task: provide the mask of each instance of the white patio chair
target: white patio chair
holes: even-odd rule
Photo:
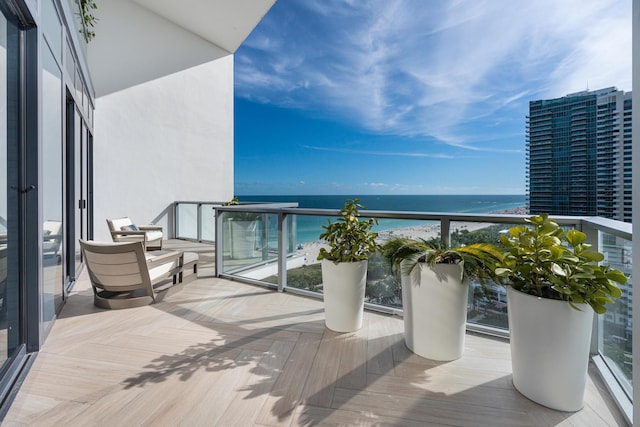
[[[152,225],[136,226],[129,217],[110,219],[106,219],[111,235],[114,242],[129,242],[142,241],[146,250],[158,250],[162,248],[163,232],[162,226]]]
[[[183,285],[180,281],[183,263],[183,253],[178,251],[165,251],[157,255],[145,253],[142,242],[116,243],[107,243],[91,242],[79,240],[94,292],[94,304],[99,307],[115,309],[136,307],[150,304],[157,301],[159,297],[164,297],[166,292],[172,289],[177,290]]]

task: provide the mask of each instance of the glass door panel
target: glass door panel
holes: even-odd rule
[[[90,149],[89,147],[91,139],[85,123],[83,121],[82,126],[83,141],[81,153],[81,166],[82,186],[80,203],[82,222],[81,238],[85,240],[91,239],[90,213],[89,192],[90,179],[89,176],[90,158],[89,153]]]
[[[72,154],[74,175],[73,184],[73,188],[68,192],[73,195],[73,205],[75,232],[75,238],[70,239],[70,254],[73,254],[75,262],[72,276],[75,278],[81,266],[81,259],[80,248],[77,240],[86,238],[83,234],[82,201],[82,150],[84,139],[84,128],[81,116],[75,108],[74,110],[74,136]]]
[[[23,316],[21,301],[21,284],[20,268],[22,264],[19,250],[20,212],[19,205],[25,194],[20,187],[20,165],[23,158],[20,142],[20,107],[21,103],[20,78],[22,69],[20,49],[21,31],[15,24],[9,21],[0,12],[0,364],[3,375],[7,372],[15,358],[24,349]]]
[[[93,239],[94,237],[93,203],[93,137],[89,129],[87,130],[86,153],[86,158],[83,162],[86,168],[85,180],[86,184],[86,195],[85,193],[86,204],[85,213],[86,217],[87,239]]]
[[[42,82],[43,94],[42,98],[43,108],[43,150],[42,157],[43,231],[42,253],[43,277],[43,319],[47,330],[62,302],[62,292],[64,284],[63,257],[63,233],[65,229],[63,222],[63,157],[64,149],[62,129],[63,113],[63,104],[61,72],[50,50],[46,46],[43,50],[43,65]]]

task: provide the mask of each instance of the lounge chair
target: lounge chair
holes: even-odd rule
[[[144,243],[145,250],[158,250],[162,249],[163,231],[162,226],[152,225],[137,226],[127,217],[113,219],[107,219],[107,223],[110,230],[111,236],[114,242],[131,242],[140,241]]]
[[[142,242],[116,243],[107,243],[91,242],[80,240],[80,244],[94,292],[94,303],[97,307],[114,309],[136,307],[153,303],[164,297],[167,291],[180,289],[182,285],[180,281],[183,262],[183,253],[178,251],[165,251],[157,255],[145,253]]]

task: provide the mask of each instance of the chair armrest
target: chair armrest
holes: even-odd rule
[[[143,230],[148,231],[146,230],[153,231],[163,231],[163,227],[162,226],[154,225],[145,225],[143,226],[138,226],[139,230]]]
[[[50,234],[48,235],[44,235],[43,237],[43,241],[51,241],[60,240],[62,239],[62,235],[60,234]]]
[[[131,231],[127,230],[127,231],[122,230],[120,231],[111,231],[112,240],[115,242],[120,241],[121,238],[130,237],[129,241],[138,241],[142,242],[144,251],[146,251],[147,237],[145,231]]]
[[[111,231],[112,238],[114,236],[146,236],[146,232],[141,230],[140,231],[124,230],[121,230],[117,231]]]

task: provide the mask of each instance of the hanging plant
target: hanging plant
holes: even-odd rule
[[[83,26],[82,32],[83,32],[88,42],[92,40],[96,36],[94,29],[95,25],[98,20],[92,13],[92,11],[97,9],[97,6],[94,0],[79,0],[81,11],[81,15]]]

